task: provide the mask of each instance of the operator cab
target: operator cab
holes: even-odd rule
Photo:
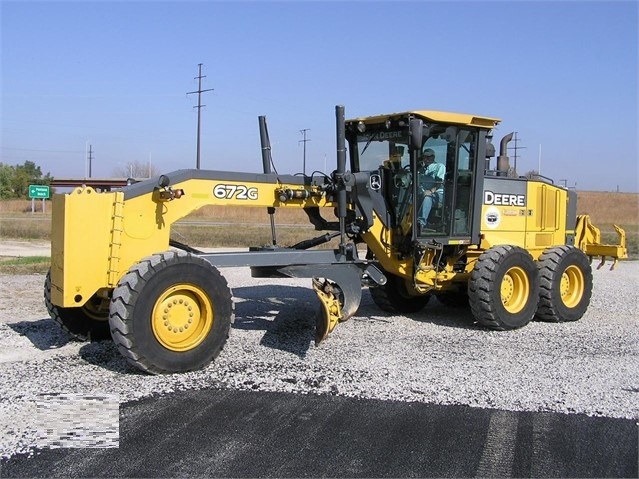
[[[471,218],[479,216],[480,202],[476,199],[481,195],[486,154],[486,136],[499,120],[468,115],[430,111],[420,111],[357,119],[346,122],[346,136],[349,143],[351,172],[369,174],[366,194],[371,196],[375,212],[382,222],[394,232],[395,243],[409,243],[413,240],[446,244],[471,244],[471,238],[478,238],[479,225],[474,225]],[[411,125],[420,125],[419,132],[411,131]],[[358,188],[358,197],[364,193]],[[374,198],[379,195],[383,201]]]

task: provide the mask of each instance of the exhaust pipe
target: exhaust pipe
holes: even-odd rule
[[[500,143],[500,151],[499,155],[497,159],[497,171],[498,176],[507,176],[510,168],[509,162],[509,158],[507,155],[507,146],[514,136],[514,132],[511,132],[503,137]]]

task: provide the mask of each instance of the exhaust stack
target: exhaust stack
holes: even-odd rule
[[[514,136],[514,132],[511,132],[503,137],[500,143],[500,151],[499,155],[497,159],[497,176],[507,176],[510,168],[509,162],[509,158],[507,154],[507,146]]]

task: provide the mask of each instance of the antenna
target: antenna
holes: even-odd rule
[[[196,169],[200,169],[200,136],[201,114],[201,108],[206,105],[201,105],[201,94],[208,91],[212,91],[214,89],[208,89],[202,90],[201,86],[201,82],[202,78],[206,78],[206,76],[202,76],[202,63],[198,64],[199,69],[199,73],[197,77],[194,77],[194,79],[198,79],[198,90],[191,92],[187,92],[187,95],[197,93],[198,95],[198,105],[193,108],[197,108],[198,113],[197,120],[197,141],[196,164]]]

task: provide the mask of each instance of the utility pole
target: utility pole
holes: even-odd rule
[[[212,91],[214,89],[208,89],[202,90],[201,86],[201,82],[202,78],[206,78],[206,76],[202,76],[202,63],[198,64],[199,69],[199,73],[197,77],[194,77],[194,79],[198,79],[198,91],[187,92],[187,95],[197,93],[198,95],[198,105],[193,108],[197,108],[198,112],[197,121],[197,142],[196,165],[196,169],[200,169],[200,136],[201,114],[201,108],[206,105],[201,105],[201,94],[208,91]]]
[[[311,140],[306,138],[306,132],[311,130],[309,129],[303,129],[298,131],[303,135],[303,140],[299,140],[298,144],[299,143],[302,142],[303,144],[303,171],[304,177],[306,174],[306,142],[311,141]]]
[[[92,163],[93,155],[92,157],[93,152],[92,149],[92,145],[89,145],[88,156],[88,177],[91,178],[92,174]]]

